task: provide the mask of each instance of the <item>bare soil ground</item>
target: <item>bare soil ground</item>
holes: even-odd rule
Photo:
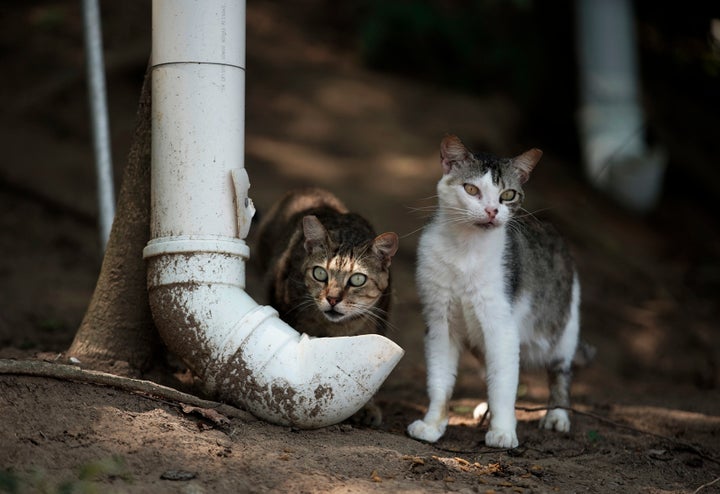
[[[573,245],[583,281],[583,334],[599,350],[595,363],[575,376],[573,430],[566,435],[538,431],[539,411],[547,396],[543,375],[523,375],[518,406],[520,448],[507,452],[483,447],[484,426],[472,418],[472,409],[485,392],[474,361],[463,358],[447,435],[433,446],[407,438],[404,427],[423,414],[426,404],[422,347],[423,325],[412,279],[417,232],[427,218],[415,209],[430,205],[439,173],[437,144],[448,131],[495,153],[516,153],[543,142],[525,142],[518,136],[523,113],[503,95],[470,96],[363,70],[353,55],[325,42],[315,28],[273,3],[251,2],[248,10],[247,167],[253,184],[251,194],[261,212],[290,187],[309,184],[327,187],[381,229],[400,233],[402,247],[394,264],[395,293],[391,336],[407,353],[378,395],[386,420],[379,430],[342,424],[309,432],[271,425],[240,412],[227,414],[227,421],[208,418],[172,400],[74,380],[0,374],[0,492],[624,492],[667,493],[720,492],[720,424],[718,302],[720,233],[715,213],[697,200],[702,190],[671,185],[656,213],[643,219],[626,213],[586,186],[576,163],[569,163],[563,150],[548,149],[528,186],[529,209],[554,222]],[[68,348],[91,295],[99,268],[93,169],[84,78],[79,2],[7,2],[0,9],[0,55],[3,59],[0,186],[0,358],[51,357]],[[114,157],[119,180],[132,134],[136,104],[150,48],[149,2],[104,2],[103,6]],[[693,159],[715,164],[715,156],[694,150]],[[262,299],[257,279],[249,279],[249,289]]]

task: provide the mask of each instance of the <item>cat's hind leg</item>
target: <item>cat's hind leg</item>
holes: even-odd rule
[[[580,289],[578,279],[576,275],[573,283],[570,313],[569,318],[562,336],[554,352],[554,358],[547,367],[549,386],[549,393],[548,410],[539,423],[540,428],[562,432],[569,432],[571,423],[568,410],[570,406],[570,389],[572,377],[572,362],[577,348],[579,332],[579,303]]]
[[[540,428],[562,432],[568,432],[570,429],[570,419],[567,409],[570,405],[569,394],[572,370],[561,362],[556,366],[548,369],[548,374],[550,393],[547,412],[541,419],[539,424]]]
[[[455,383],[461,347],[459,343],[450,337],[448,329],[445,324],[443,328],[429,329],[425,342],[428,394],[430,401],[427,412],[422,420],[417,420],[410,424],[407,429],[408,434],[413,438],[428,442],[436,442],[445,432],[449,420],[448,415],[448,405]]]

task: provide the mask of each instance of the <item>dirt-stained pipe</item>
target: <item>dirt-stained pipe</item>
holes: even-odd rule
[[[210,394],[246,409],[270,422],[304,428],[316,428],[340,422],[360,409],[379,388],[405,352],[393,342],[378,335],[332,338],[313,338],[301,335],[279,319],[274,308],[258,305],[245,291],[245,263],[250,252],[244,241],[255,209],[247,194],[250,183],[244,168],[245,2],[236,0],[153,0],[152,95],[152,189],[151,240],[143,252],[148,264],[148,285],[155,324],[169,349],[185,360]]]

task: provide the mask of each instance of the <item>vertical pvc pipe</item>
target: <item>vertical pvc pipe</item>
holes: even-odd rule
[[[153,1],[153,142],[154,168],[152,206],[152,237],[164,237],[181,234],[190,235],[218,235],[234,238],[238,236],[230,171],[244,166],[245,11],[243,1],[232,2],[171,0],[171,2]]]
[[[115,212],[115,204],[113,174],[105,81],[101,23],[98,0],[83,0],[83,11],[85,43],[87,54],[87,73],[95,160],[98,197],[100,236],[101,245],[104,252],[110,233]]]
[[[577,5],[578,49],[581,104],[580,113],[580,136],[586,173],[589,180],[598,187],[607,191],[626,206],[636,210],[647,210],[653,205],[659,194],[664,167],[664,156],[658,151],[647,149],[645,123],[640,94],[635,31],[631,0],[580,0]]]
[[[241,0],[153,0],[151,240],[143,252],[148,264],[148,291],[156,327],[169,349],[182,358],[200,379],[208,393],[245,408],[268,421],[305,428],[319,427],[339,422],[356,412],[373,396],[404,353],[395,343],[376,334],[341,338],[308,338],[281,321],[273,308],[256,304],[245,291],[245,262],[250,252],[244,241],[254,210],[248,191],[250,184],[244,168],[244,51],[245,3]]]

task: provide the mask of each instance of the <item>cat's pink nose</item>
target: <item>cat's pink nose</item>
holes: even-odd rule
[[[490,219],[494,219],[498,213],[498,209],[496,208],[487,207],[485,210],[486,214],[488,215]]]
[[[339,302],[339,298],[335,297],[326,297],[326,299],[330,305],[332,307],[333,307]]]

